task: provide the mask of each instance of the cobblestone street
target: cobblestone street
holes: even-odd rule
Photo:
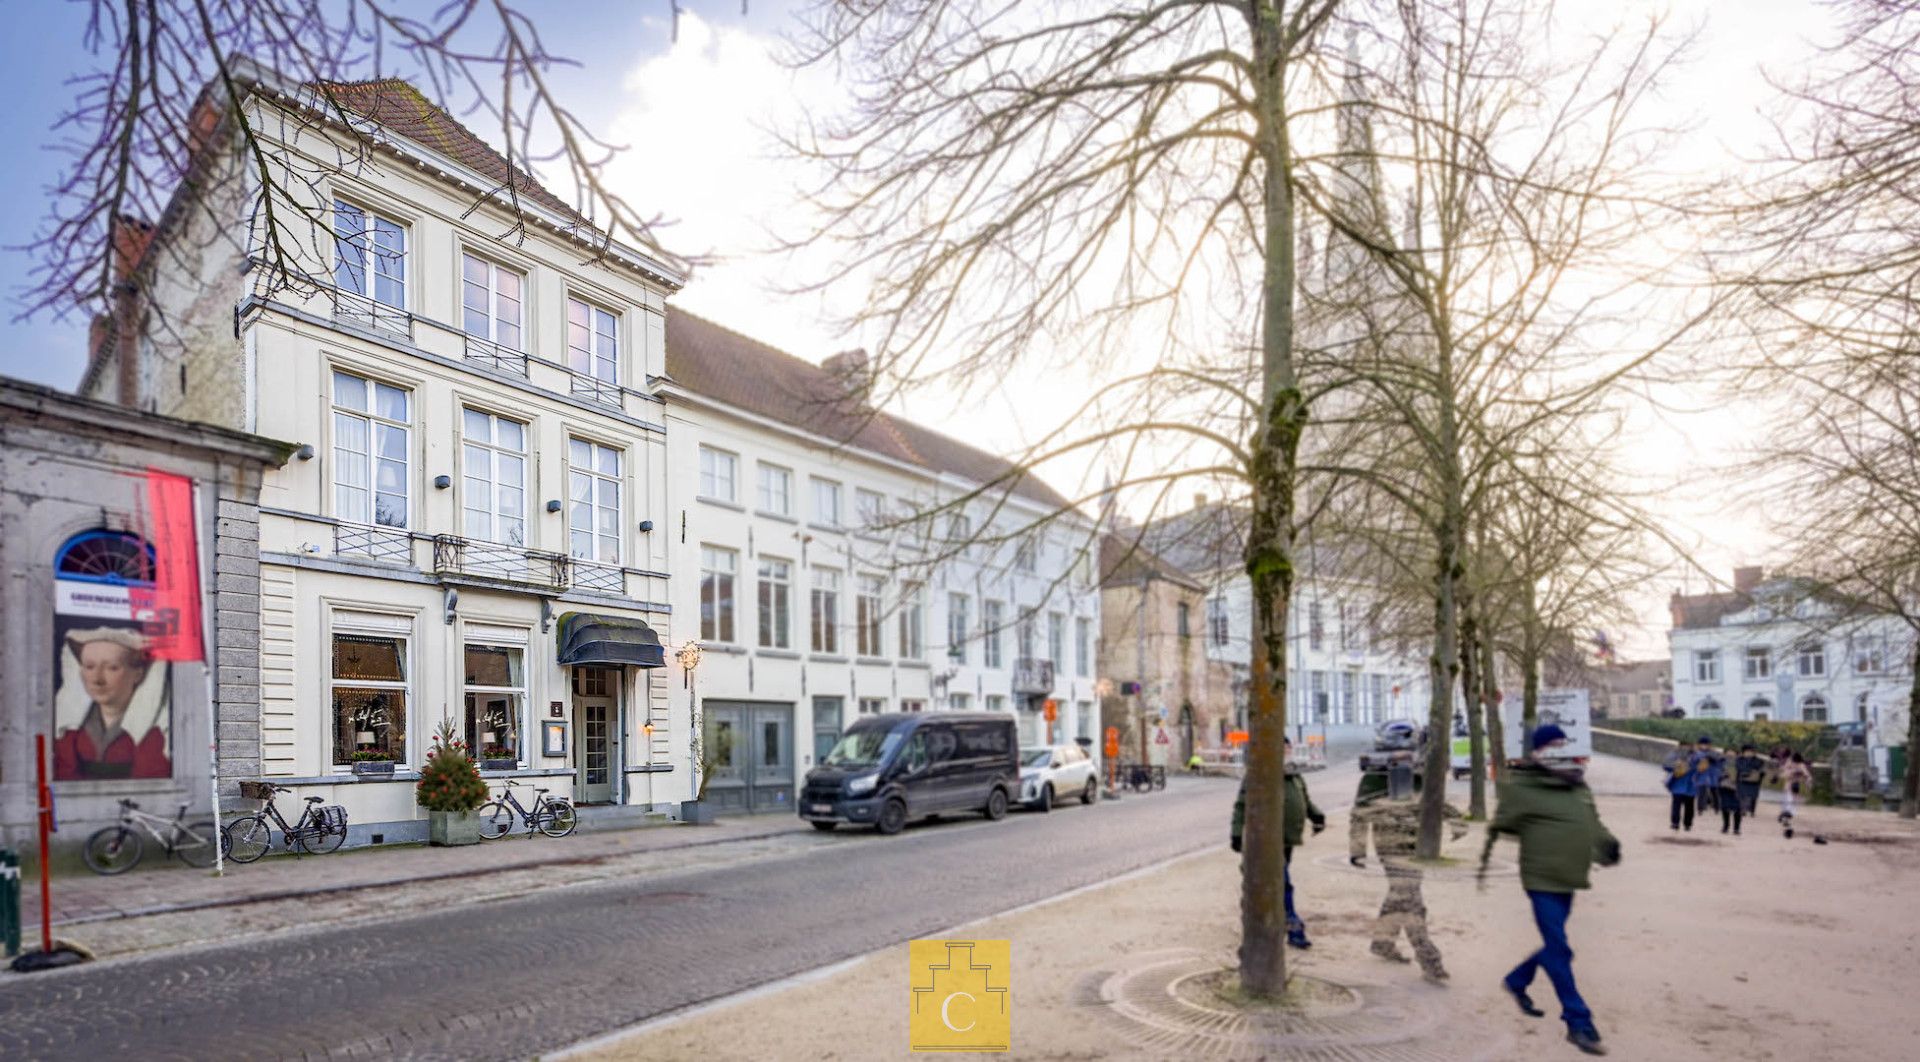
[[[917,827],[892,840],[861,832],[780,832],[760,839],[681,852],[685,868],[646,874],[643,855],[611,877],[528,882],[535,869],[414,885],[403,900],[367,895],[367,902],[392,906],[385,918],[346,910],[364,899],[359,891],[194,912],[197,930],[218,941],[58,972],[0,978],[0,1056],[11,1058],[315,1058],[351,1055],[451,1058],[525,1058],[659,1014],[920,936],[1224,841],[1233,782],[1176,778],[1164,793],[991,823],[969,818]],[[353,923],[277,932],[247,928],[259,920],[298,925],[316,912]],[[1340,803],[1350,790],[1347,772],[1333,772],[1315,792],[1321,803]]]

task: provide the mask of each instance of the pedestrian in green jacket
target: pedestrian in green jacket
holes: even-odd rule
[[[1520,872],[1544,945],[1507,975],[1502,984],[1523,1012],[1534,1017],[1544,1016],[1527,993],[1537,971],[1544,969],[1559,998],[1569,1041],[1588,1055],[1606,1054],[1589,1008],[1579,994],[1571,966],[1573,955],[1565,931],[1575,891],[1590,888],[1590,865],[1612,866],[1620,860],[1620,842],[1601,824],[1592,795],[1579,769],[1550,764],[1544,759],[1567,744],[1564,730],[1551,724],[1534,731],[1527,760],[1506,772],[1498,791],[1498,805],[1480,865],[1481,886],[1494,843],[1503,832],[1517,838],[1520,844]]]
[[[1303,778],[1289,759],[1285,765],[1284,782],[1285,790],[1283,816],[1284,902],[1288,928],[1288,944],[1299,949],[1311,948],[1303,922],[1297,915],[1294,903],[1294,893],[1290,877],[1290,862],[1294,847],[1303,842],[1305,823],[1311,819],[1316,836],[1325,828],[1325,815],[1312,801]],[[1230,845],[1235,852],[1242,851],[1245,814],[1246,783],[1243,776],[1233,811],[1230,834]],[[1291,739],[1284,739],[1284,754],[1290,754]]]

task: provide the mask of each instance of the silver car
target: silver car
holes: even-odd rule
[[[1076,796],[1084,804],[1094,804],[1098,794],[1097,768],[1086,751],[1074,744],[1021,748],[1020,801],[1026,807],[1047,813],[1058,800]]]

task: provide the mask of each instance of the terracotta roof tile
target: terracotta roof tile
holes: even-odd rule
[[[520,195],[585,228],[593,228],[592,222],[525,172],[514,166],[495,149],[404,79],[391,78],[357,82],[319,82],[311,87],[341,109],[384,127],[387,131],[431,149],[495,181],[503,198],[509,181]]]
[[[980,483],[996,481],[1014,471],[1014,464],[917,424],[863,407],[847,390],[842,380],[822,367],[707,320],[670,306],[666,316],[666,360],[668,377],[693,392],[869,453]],[[1068,501],[1033,475],[1021,475],[1014,493],[1051,507],[1066,508]]]

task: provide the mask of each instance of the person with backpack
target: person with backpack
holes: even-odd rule
[[[1300,949],[1311,948],[1303,920],[1297,915],[1290,875],[1292,850],[1303,842],[1306,822],[1311,819],[1313,835],[1317,835],[1325,829],[1326,816],[1312,801],[1303,778],[1290,758],[1291,740],[1283,738],[1285,762],[1284,784],[1283,859],[1286,868],[1283,872],[1284,906],[1288,930],[1287,939],[1289,946]],[[1242,851],[1245,816],[1246,781],[1243,776],[1234,806],[1230,831],[1230,846],[1235,853]]]
[[[1565,931],[1576,891],[1589,888],[1591,865],[1614,866],[1620,861],[1620,843],[1602,824],[1582,769],[1547,762],[1568,739],[1560,727],[1548,724],[1532,733],[1526,760],[1507,771],[1498,788],[1498,804],[1479,866],[1479,885],[1484,891],[1486,871],[1493,847],[1502,833],[1516,838],[1520,846],[1520,876],[1544,945],[1508,973],[1501,984],[1526,1016],[1544,1017],[1527,992],[1537,973],[1544,969],[1560,1003],[1568,1040],[1587,1055],[1607,1054],[1591,1011],[1577,989],[1571,963],[1574,956]]]
[[[1718,781],[1714,798],[1722,820],[1722,834],[1730,832],[1738,837],[1744,813],[1744,805],[1737,792],[1737,772],[1733,763],[1723,761],[1717,775]]]
[[[1740,753],[1733,763],[1731,773],[1735,779],[1737,797],[1745,814],[1750,817],[1756,814],[1758,797],[1767,773],[1769,764],[1766,758],[1759,755],[1754,745],[1749,743],[1742,746]]]
[[[1690,832],[1695,810],[1695,779],[1692,747],[1682,740],[1664,759],[1662,765],[1666,773],[1666,787],[1670,794],[1670,823],[1673,830],[1685,829]]]

